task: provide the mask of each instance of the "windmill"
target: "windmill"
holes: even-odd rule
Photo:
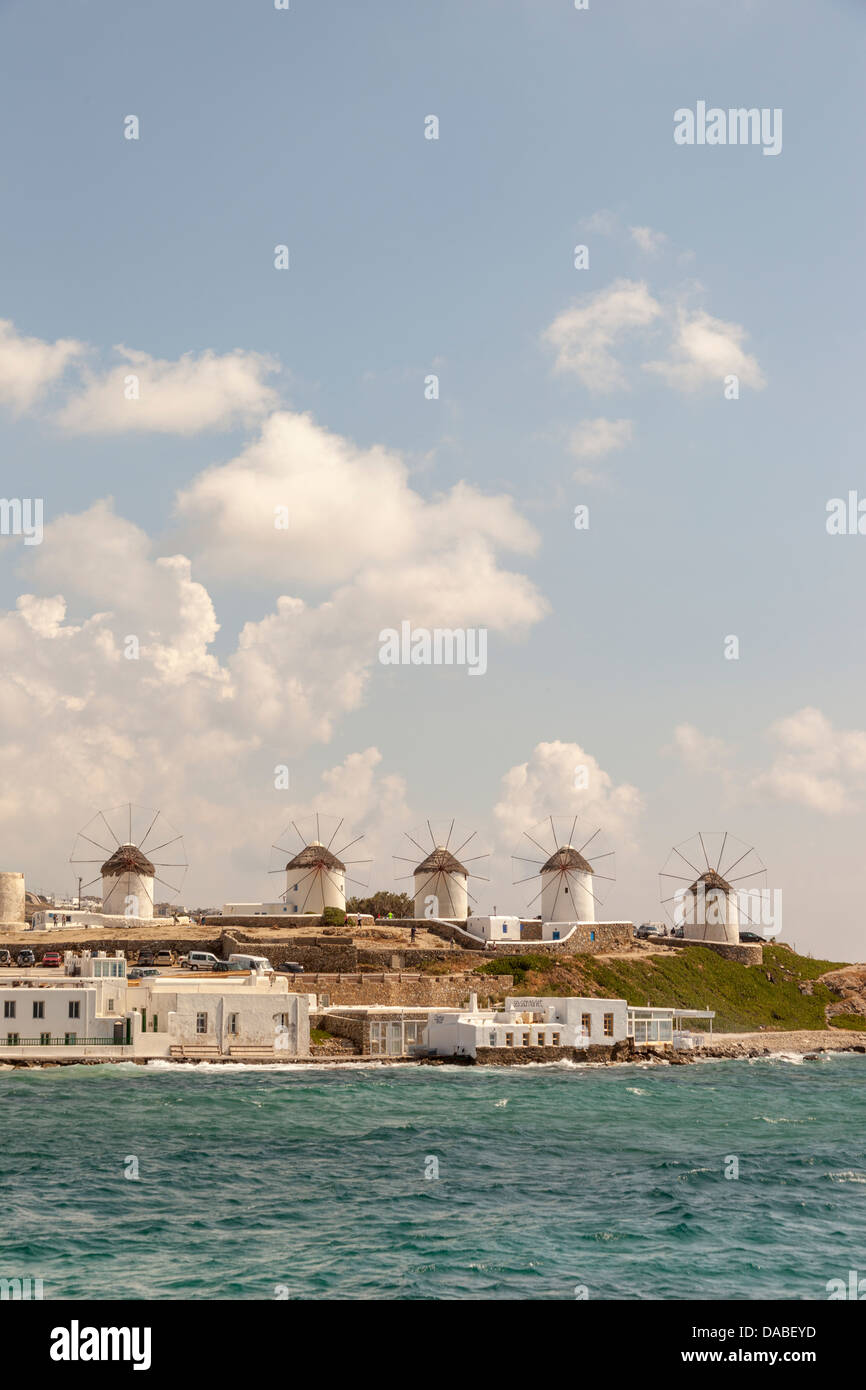
[[[424,827],[403,834],[421,855],[394,855],[395,875],[401,879],[413,879],[414,917],[465,921],[469,914],[469,903],[476,904],[476,899],[469,890],[469,879],[488,882],[487,878],[465,866],[489,858],[488,852],[464,854],[465,848],[476,849],[472,844],[478,832],[456,831],[454,818],[437,821],[425,820]],[[399,872],[406,864],[414,865],[410,873]]]
[[[363,880],[347,875],[347,868],[372,864],[372,858],[343,860],[346,850],[359,843],[364,837],[360,835],[353,837],[342,819],[315,812],[297,823],[293,819],[283,831],[271,851],[272,866],[268,873],[284,875],[286,887],[280,896],[291,913],[321,915],[328,906],[345,912],[347,881],[361,888],[368,886]]]
[[[181,835],[177,833],[160,810],[142,807],[130,802],[107,810],[100,810],[78,832],[69,862],[75,866],[79,884],[79,906],[83,890],[102,880],[103,913],[138,918],[152,918],[154,914],[154,883],[159,882],[175,897],[180,893],[188,866]],[[82,885],[84,874],[77,874],[77,866],[101,866],[95,877]],[[100,852],[100,858],[93,857],[94,849]],[[161,853],[165,856],[160,860],[155,857]]]
[[[726,831],[701,831],[672,848],[659,875],[661,901],[669,917],[685,938],[732,943],[739,942],[739,927],[748,923],[760,927],[766,870],[755,849]]]
[[[541,878],[541,887],[525,906],[527,911],[541,899],[541,917],[544,922],[595,922],[596,907],[603,903],[610,885],[615,881],[615,853],[608,843],[600,827],[593,828],[581,823],[577,816],[549,815],[529,830],[523,832],[518,850],[512,857],[515,886]]]

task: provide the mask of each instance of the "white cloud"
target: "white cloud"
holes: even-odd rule
[[[28,410],[49,385],[60,379],[70,363],[85,351],[84,345],[74,340],[61,339],[51,343],[32,337],[25,337],[17,333],[13,323],[8,320],[0,320],[0,401],[10,406],[18,413]]]
[[[662,751],[675,753],[689,770],[696,772],[722,772],[727,769],[730,756],[728,746],[722,739],[704,734],[692,724],[684,723],[677,726],[674,730],[672,745]]]
[[[265,379],[279,369],[277,363],[263,354],[238,350],[221,355],[208,350],[198,355],[187,353],[177,360],[161,360],[121,345],[116,348],[124,363],[100,374],[86,373],[81,390],[69,400],[59,416],[59,423],[73,433],[155,432],[189,435],[203,431],[224,429],[256,420],[277,404],[277,394]]]
[[[633,422],[628,419],[611,420],[604,417],[583,420],[572,432],[569,438],[569,450],[577,458],[598,459],[627,445],[633,437]]]
[[[508,496],[486,496],[467,483],[459,483],[446,494],[428,501],[410,487],[407,467],[397,454],[378,445],[362,448],[316,424],[309,416],[280,411],[266,421],[260,437],[231,462],[205,471],[179,496],[177,506],[185,542],[196,553],[203,573],[254,583],[310,586],[341,585],[332,595],[333,612],[326,622],[336,631],[341,622],[347,634],[367,631],[376,624],[391,626],[405,618],[420,624],[484,624],[496,628],[524,628],[545,615],[547,604],[527,577],[502,569],[497,552],[532,553],[539,539]],[[275,510],[287,509],[288,529],[275,527]]]
[[[657,254],[666,243],[668,239],[665,233],[656,231],[647,226],[631,226],[629,230],[630,236],[639,249],[645,253],[651,255]]]
[[[511,850],[523,834],[548,814],[577,814],[583,823],[602,827],[606,835],[621,845],[631,838],[636,820],[643,808],[642,796],[636,787],[626,783],[616,785],[610,774],[603,770],[595,758],[575,742],[552,741],[537,744],[528,760],[511,768],[502,779],[502,791],[493,812],[504,843]],[[575,781],[587,784],[576,790]]]
[[[766,383],[756,358],[746,353],[742,345],[748,333],[741,325],[714,318],[704,311],[690,312],[678,310],[669,355],[665,360],[644,363],[645,370],[658,374],[671,386],[684,391],[694,391],[708,384],[720,384],[728,374],[738,376],[740,385],[762,390]]]
[[[661,315],[662,310],[644,283],[621,279],[616,281],[607,289],[586,297],[557,316],[544,333],[544,340],[556,350],[556,371],[574,374],[591,391],[608,391],[628,386],[625,372],[611,350],[625,335],[647,327]]]
[[[866,732],[858,730],[838,730],[820,710],[813,707],[805,707],[792,715],[777,721],[771,728],[771,734],[779,746],[779,751],[769,769],[753,778],[753,790],[772,799],[795,803],[827,815],[837,815],[861,808],[866,787]]]

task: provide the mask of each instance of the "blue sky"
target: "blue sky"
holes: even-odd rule
[[[22,4],[0,5],[4,73],[0,98],[4,216],[0,225],[0,315],[19,338],[87,345],[26,404],[0,381],[4,496],[44,498],[47,533],[37,559],[14,537],[0,539],[0,603],[12,611],[20,593],[64,594],[69,625],[112,609],[118,586],[97,550],[107,524],[88,510],[107,496],[159,555],[187,554],[221,624],[207,651],[225,669],[245,623],[263,623],[282,594],[319,606],[343,581],[353,585],[350,643],[317,627],[313,638],[328,672],[350,664],[364,687],[333,712],[327,733],[306,731],[293,703],[264,723],[211,697],[222,678],[197,655],[192,684],[148,670],[134,691],[73,649],[86,639],[10,630],[0,734],[7,780],[31,768],[57,788],[51,815],[8,793],[0,802],[6,854],[37,887],[64,887],[73,833],[105,796],[162,805],[191,841],[190,889],[200,902],[258,895],[269,835],[284,818],[268,769],[285,756],[299,809],[341,792],[377,844],[377,880],[390,880],[392,836],[430,813],[457,813],[504,855],[522,817],[572,807],[608,824],[620,851],[613,916],[658,916],[656,874],[671,845],[702,828],[726,828],[758,847],[798,943],[862,958],[861,927],[846,905],[859,859],[863,807],[862,624],[856,605],[866,540],[826,535],[826,500],[865,486],[859,409],[863,363],[862,9],[853,3],[756,0],[728,3],[511,3],[370,4],[157,3],[81,3],[44,14]],[[351,562],[374,539],[395,622],[417,616],[388,522],[379,514],[368,454],[380,447],[403,460],[411,493],[429,505],[464,481],[489,498],[504,497],[535,534],[535,548],[496,546],[495,571],[525,576],[540,611],[509,634],[509,585],[494,577],[461,620],[489,627],[489,674],[476,681],[458,669],[381,669],[375,657],[380,608],[363,630],[365,593]],[[303,556],[335,549],[346,563],[336,580],[313,563],[248,572],[255,539],[223,518],[211,545],[197,478],[244,455],[273,411],[309,412],[320,429],[358,449],[358,534],[332,522],[326,496],[289,538]],[[273,360],[269,403],[215,423],[143,429],[61,418],[70,401],[117,364],[116,344],[171,364],[188,355],[261,354]],[[599,306],[621,281],[645,287],[656,317],[613,343],[622,384],[601,392],[557,363],[547,330],[573,307]],[[783,109],[783,149],[675,146],[673,111],[696,104]],[[717,320],[762,381],[725,401],[720,377],[698,366],[687,390],[671,382],[676,324]],[[521,801],[500,780],[543,744],[560,744],[559,773]],[[577,458],[569,444],[584,422],[630,420],[630,441],[594,459]],[[429,593],[456,570],[431,518],[411,546],[429,565]],[[151,639],[186,650],[204,638],[174,631],[168,594],[153,602]],[[598,784],[584,805],[567,786],[575,745],[599,764]],[[319,778],[371,747],[381,755],[364,787]],[[307,681],[304,643],[274,666],[276,684]],[[77,587],[82,545],[106,580]],[[23,704],[27,678],[52,691],[48,703]],[[146,757],[111,740],[134,726]],[[52,542],[51,520],[85,515],[83,520]],[[500,904],[511,874],[504,856],[493,874]],[[176,493],[195,488],[185,519],[173,515]],[[291,270],[273,268],[277,243],[290,246]],[[590,506],[589,531],[572,526],[577,503]],[[127,114],[140,117],[140,140],[122,138]],[[726,635],[740,637],[740,660],[723,659]],[[427,373],[440,376],[440,399],[424,400]],[[573,268],[575,244],[589,245],[589,269]],[[439,116],[439,140],[424,140],[424,118]],[[136,631],[120,606],[113,632]]]

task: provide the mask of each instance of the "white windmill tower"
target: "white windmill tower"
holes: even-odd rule
[[[455,819],[441,823],[426,821],[425,828],[413,834],[403,832],[420,853],[422,858],[394,855],[395,863],[414,863],[412,873],[398,876],[413,879],[414,917],[421,918],[465,921],[469,915],[469,904],[475,900],[469,889],[469,878],[489,881],[465,865],[488,858],[487,852],[465,856],[461,853],[477,834],[474,830],[462,840],[459,833],[455,835]],[[423,842],[429,838],[429,846]]]
[[[291,838],[286,828],[272,849],[278,857],[278,865],[268,872],[285,875],[285,889],[281,896],[289,912],[295,914],[321,915],[327,907],[345,912],[346,907],[346,881],[365,888],[363,881],[348,875],[347,868],[372,863],[371,859],[342,860],[346,850],[363,839],[363,834],[351,839],[335,851],[332,847],[344,822],[342,817],[338,819],[315,812],[300,828],[294,821],[289,824],[297,839],[294,847],[284,845],[284,841]]]
[[[762,911],[761,906],[766,870],[755,850],[727,832],[699,832],[671,850],[660,874],[661,900],[677,931],[685,939],[736,944],[740,938],[740,928],[747,924],[760,926]]]
[[[99,873],[83,886],[79,877],[79,904],[82,893],[101,879],[104,914],[149,919],[154,916],[154,887],[158,881],[175,897],[180,891],[188,865],[183,848],[183,837],[176,832],[160,811],[127,803],[105,811],[99,811],[78,833],[70,862],[74,865],[101,865]],[[93,859],[92,848],[99,849],[106,858]],[[156,855],[170,850],[169,859],[156,860]],[[170,877],[164,877],[157,870],[166,870]]]
[[[514,884],[521,884],[540,877],[540,889],[526,906],[528,911],[540,898],[541,918],[544,923],[595,923],[596,908],[603,903],[608,885],[615,881],[615,856],[604,840],[601,828],[589,829],[579,823],[578,818],[549,815],[529,831],[524,831],[519,852],[512,856],[515,871]],[[538,853],[530,856],[522,840],[528,841]],[[531,864],[535,870],[527,875],[526,868]]]

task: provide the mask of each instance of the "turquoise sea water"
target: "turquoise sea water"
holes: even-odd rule
[[[347,1069],[114,1065],[0,1072],[3,1231],[0,1277],[42,1277],[45,1298],[573,1299],[581,1284],[591,1298],[827,1299],[826,1282],[856,1269],[866,1276],[866,1056],[834,1055],[815,1063],[787,1060],[713,1062],[685,1067],[378,1068]],[[730,1154],[739,1159],[739,1179],[723,1176]]]

